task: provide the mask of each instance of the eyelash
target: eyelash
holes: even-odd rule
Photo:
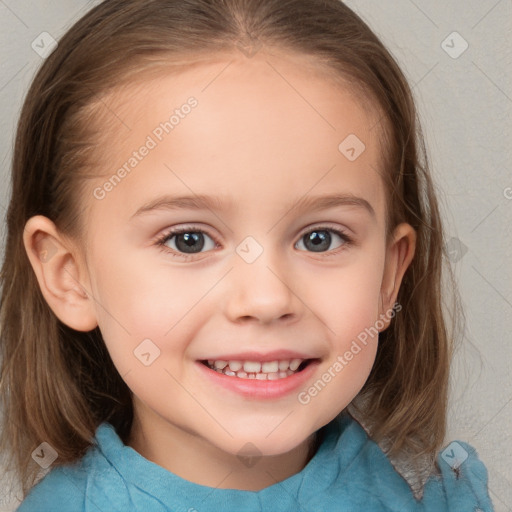
[[[218,245],[217,239],[204,230],[190,226],[186,226],[168,231],[156,239],[155,243],[161,251],[174,257],[177,257],[188,261],[201,253],[190,254],[180,253],[168,247],[164,244],[177,235],[189,232],[206,234]],[[307,234],[316,231],[329,231],[336,234],[344,241],[343,245],[336,249],[325,253],[317,253],[325,257],[334,256],[348,247],[354,246],[354,241],[352,237],[348,235],[345,231],[326,226],[319,225],[302,232],[299,238],[299,240]]]

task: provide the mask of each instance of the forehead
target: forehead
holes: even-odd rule
[[[164,73],[120,89],[104,104],[118,120],[117,129],[103,130],[100,145],[104,156],[100,166],[103,177],[94,181],[100,186],[124,167],[123,177],[97,206],[104,208],[117,202],[127,218],[140,203],[165,190],[170,193],[237,195],[248,209],[261,195],[282,203],[285,195],[298,198],[311,191],[317,193],[344,189],[372,200],[376,211],[384,208],[380,177],[383,158],[377,125],[380,113],[352,87],[306,56],[270,55],[262,52],[250,58],[240,55],[226,55],[181,71]]]

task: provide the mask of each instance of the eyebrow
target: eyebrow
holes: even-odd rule
[[[140,207],[130,218],[130,219],[155,210],[176,210],[180,209],[199,210],[215,210],[224,212],[232,208],[233,203],[225,196],[216,197],[199,194],[192,196],[172,196],[166,195],[158,197]],[[283,210],[296,210],[300,211],[309,210],[314,211],[342,206],[355,206],[361,208],[366,211],[375,219],[376,215],[374,208],[366,199],[350,194],[330,194],[332,195],[310,196],[305,196]]]

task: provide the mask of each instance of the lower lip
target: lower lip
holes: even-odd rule
[[[261,399],[277,399],[286,396],[301,387],[313,374],[319,363],[318,361],[312,361],[306,368],[299,372],[284,378],[272,380],[245,379],[233,376],[228,376],[211,369],[201,362],[197,362],[200,371],[209,379],[214,383],[230,391],[248,398]]]

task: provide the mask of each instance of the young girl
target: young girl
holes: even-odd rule
[[[341,511],[492,511],[485,467],[467,442],[444,443],[449,365],[453,338],[442,306],[443,228],[410,88],[395,61],[364,22],[338,0],[107,0],[90,11],[61,39],[36,76],[23,107],[15,145],[5,258],[2,272],[1,337],[2,448],[21,482],[23,501],[18,511]]]

